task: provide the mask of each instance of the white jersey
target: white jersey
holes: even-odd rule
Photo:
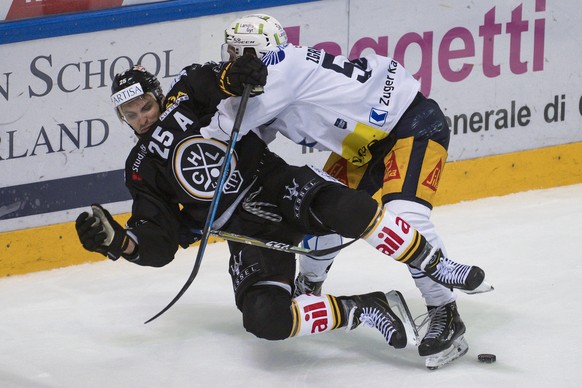
[[[287,45],[265,55],[262,60],[268,65],[267,81],[263,94],[250,98],[240,130],[241,136],[256,128],[267,125],[267,130],[275,130],[296,143],[334,152],[356,165],[362,165],[370,161],[369,145],[386,137],[396,124],[415,97],[420,87],[419,82],[397,62],[392,58],[375,55],[370,55],[351,61],[342,56],[334,56],[315,48]],[[200,130],[204,137],[227,140],[232,130],[239,103],[239,98],[228,98],[220,103],[210,125]]]

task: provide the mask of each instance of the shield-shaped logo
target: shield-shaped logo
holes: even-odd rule
[[[381,110],[376,108],[372,108],[370,111],[369,120],[370,123],[379,126],[381,126],[385,124],[388,116],[388,111]]]

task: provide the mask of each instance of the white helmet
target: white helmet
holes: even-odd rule
[[[225,43],[222,47],[222,61],[232,60],[231,54],[235,54],[238,57],[243,55],[246,50],[252,50],[260,60],[268,51],[274,50],[278,46],[288,44],[286,33],[281,24],[273,17],[263,14],[246,15],[234,21],[225,31]]]

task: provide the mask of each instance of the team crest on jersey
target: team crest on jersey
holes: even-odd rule
[[[371,108],[369,117],[369,121],[370,123],[375,125],[380,126],[384,125],[388,116],[388,112],[386,111],[375,108]]]
[[[278,48],[272,51],[268,51],[262,58],[262,60],[267,66],[276,64],[284,60],[285,56],[285,51],[280,48]]]
[[[227,147],[225,143],[212,139],[208,139],[198,136],[183,139],[176,147],[173,158],[172,164],[174,175],[182,188],[186,192],[192,197],[201,200],[208,201],[212,200],[215,189],[218,183],[221,167],[225,159]],[[223,190],[225,194],[238,192],[242,186],[243,180],[239,170],[237,170],[237,158],[235,153],[231,158],[229,170],[230,175],[225,184]]]

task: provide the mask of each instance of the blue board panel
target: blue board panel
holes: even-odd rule
[[[130,195],[124,184],[124,170],[119,170],[86,175],[0,188],[0,220],[15,218],[71,209],[88,206],[94,203],[109,203],[130,200]]]
[[[41,17],[16,21],[9,21],[0,23],[0,44],[5,44],[37,39],[113,29],[143,25],[161,22],[218,14],[310,2],[316,0],[245,0],[241,1],[223,0],[176,0],[163,2],[129,6],[103,10],[74,13],[64,15]]]

